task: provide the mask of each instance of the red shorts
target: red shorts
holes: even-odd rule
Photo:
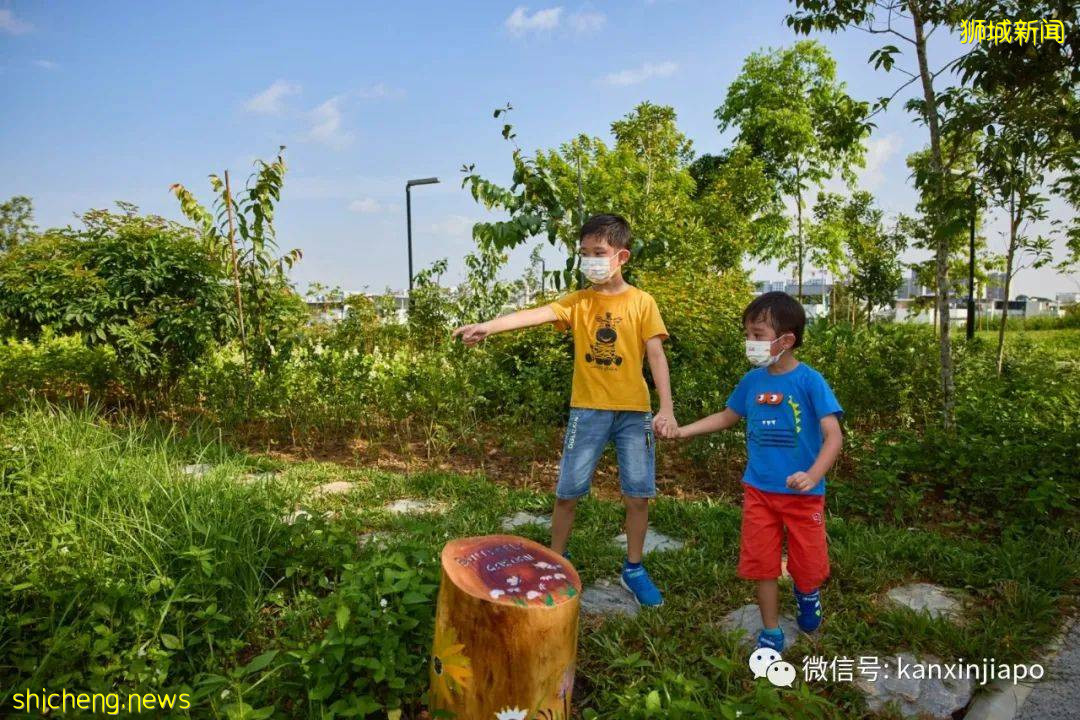
[[[801,495],[765,492],[744,483],[744,495],[739,562],[737,572],[740,577],[753,580],[775,579],[781,575],[781,558],[783,535],[786,530],[788,550],[787,568],[798,591],[809,592],[818,588],[829,575],[829,567],[824,518],[824,495]]]

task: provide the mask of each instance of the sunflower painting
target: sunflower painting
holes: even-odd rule
[[[456,632],[453,627],[445,626],[442,631],[436,634],[431,661],[432,684],[442,705],[447,706],[452,705],[453,695],[469,685],[472,675],[469,658],[463,654],[464,645],[458,642]]]

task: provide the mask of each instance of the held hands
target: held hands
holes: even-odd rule
[[[802,492],[807,492],[815,487],[818,483],[820,479],[814,478],[806,472],[801,471],[792,474],[787,477],[786,482],[787,487]]]
[[[462,342],[467,346],[474,346],[489,336],[491,332],[487,323],[478,323],[459,327],[453,331],[452,336],[461,338]]]
[[[680,437],[680,430],[672,412],[668,411],[661,411],[653,418],[653,425],[654,433],[659,437],[665,439],[674,439]]]

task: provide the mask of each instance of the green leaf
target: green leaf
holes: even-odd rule
[[[350,609],[345,605],[338,605],[336,612],[336,622],[339,629],[342,630],[346,627],[351,615]]]
[[[164,647],[171,650],[179,650],[183,649],[183,645],[181,641],[177,636],[170,634],[162,633],[160,637]]]

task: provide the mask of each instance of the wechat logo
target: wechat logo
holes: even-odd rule
[[[796,671],[793,665],[783,660],[778,652],[770,648],[757,648],[750,656],[748,664],[755,678],[766,677],[775,686],[791,687],[796,676]]]

